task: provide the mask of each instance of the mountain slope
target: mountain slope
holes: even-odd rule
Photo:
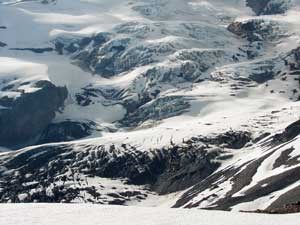
[[[76,0],[40,1],[6,1],[0,1],[0,144],[4,152],[0,156],[0,202],[93,202],[103,204],[152,204],[153,199],[164,199],[166,194],[177,192],[173,207],[191,207],[241,210],[276,209],[298,201],[298,129],[300,89],[299,1],[244,1],[240,0],[210,1],[153,0],[149,1],[82,1]]]

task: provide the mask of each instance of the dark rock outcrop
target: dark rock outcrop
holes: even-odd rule
[[[299,135],[300,135],[300,120],[298,120],[290,125],[281,133],[274,135],[272,139],[273,139],[273,144],[275,144],[287,142],[293,139]]]
[[[38,53],[39,54],[47,52],[52,52],[54,49],[50,47],[45,47],[47,48],[12,48],[9,50],[24,51],[30,51],[34,53]]]
[[[230,24],[227,28],[230,32],[242,38],[246,39],[249,43],[239,49],[247,55],[249,59],[252,59],[263,54],[265,48],[267,48],[268,44],[275,44],[282,39],[287,37],[288,33],[285,27],[275,21],[267,21],[267,23],[264,19],[258,18],[260,19],[255,18],[244,21],[237,21]]]
[[[253,177],[261,164],[275,152],[270,152],[270,153],[248,163],[246,163],[238,167],[231,166],[214,174],[196,185],[185,193],[181,198],[173,207],[181,207],[185,205],[188,208],[198,207],[201,203],[206,201],[208,197],[215,204],[209,209],[226,210],[230,210],[230,208],[238,204],[243,203],[250,202],[285,188],[293,184],[299,180],[299,168],[288,170],[280,174],[265,178],[239,196],[234,196],[234,194],[238,192],[251,183]],[[218,192],[224,190],[222,187],[223,183],[229,181],[233,183],[231,190],[220,196],[219,197]],[[195,197],[200,195],[200,194],[206,190],[211,190],[211,195],[200,198],[196,202],[190,201]],[[300,200],[298,195],[293,195],[292,198],[294,201]],[[282,202],[288,202],[292,199],[286,198]],[[299,193],[299,188],[295,188],[295,193]],[[269,207],[270,210],[275,208],[273,207]],[[277,199],[273,204],[277,203]],[[211,184],[214,184],[213,188]]]
[[[209,144],[220,146],[227,148],[234,149],[240,149],[242,148],[253,139],[251,133],[244,131],[228,131],[228,132],[221,134],[218,135],[214,137],[202,137],[198,138],[198,141]]]
[[[0,41],[0,48],[3,47],[7,46],[7,44],[5,43]],[[0,30],[3,30],[8,28],[5,26],[0,26]]]
[[[3,107],[0,111],[0,146],[13,147],[27,143],[41,133],[49,124],[55,116],[55,112],[64,105],[64,102],[68,94],[66,87],[57,87],[48,81],[40,81],[35,84],[35,86],[40,89],[32,93],[24,93],[15,99],[11,99],[7,97],[0,99],[0,103]]]
[[[292,51],[288,53],[286,57],[284,58],[285,64],[291,72],[291,75],[300,75],[300,47],[293,49]]]
[[[49,125],[48,126],[43,132],[39,139],[38,144],[50,143],[77,140],[85,137],[91,135],[92,129],[92,128],[95,124],[92,122],[86,123],[74,121],[63,121],[65,122],[57,123],[53,123]]]
[[[129,184],[142,185],[148,184],[152,187],[151,189],[160,193],[168,193],[184,189],[207,177],[219,167],[219,163],[214,161],[221,152],[215,151],[207,151],[205,145],[195,143],[191,143],[183,146],[175,146],[143,152],[136,149],[132,146],[125,145],[119,146],[114,145],[104,146],[78,145],[80,146],[68,145],[44,146],[33,149],[20,152],[20,154],[12,153],[11,159],[7,160],[3,156],[0,160],[1,165],[10,171],[18,171],[18,173],[11,173],[0,170],[0,202],[5,202],[10,200],[14,202],[18,202],[17,196],[22,193],[29,193],[32,188],[37,188],[26,184],[36,184],[45,190],[70,170],[77,174],[84,176],[112,178],[125,178]],[[58,200],[43,193],[35,198],[31,198],[31,201],[48,202],[56,202],[65,198],[68,198],[68,194],[60,191]],[[74,151],[74,147],[80,149],[80,151]],[[76,191],[73,196],[76,197]],[[25,174],[33,174],[30,176]]]
[[[226,149],[232,148],[240,148],[249,142],[250,133],[244,132],[238,132],[230,131],[226,133],[210,137],[197,137],[185,140],[180,145],[176,145],[171,141],[171,145],[165,148],[142,151],[133,146],[124,144],[120,145],[92,145],[87,143],[75,144],[47,145],[29,149],[25,149],[17,153],[12,152],[0,157],[0,198],[0,202],[20,202],[18,195],[27,193],[25,202],[70,202],[78,196],[80,191],[86,191],[96,197],[100,194],[92,187],[79,184],[78,188],[71,188],[67,180],[73,184],[86,179],[85,177],[104,178],[123,180],[129,185],[146,185],[147,189],[163,194],[184,190],[205,179],[220,167],[220,162],[233,156]],[[108,195],[116,200],[116,204],[124,204],[124,197],[133,196],[140,198],[146,198],[139,192],[131,192],[113,193]],[[47,194],[48,189],[53,190],[51,195]],[[60,184],[60,189],[54,184]],[[95,200],[91,202],[102,203]]]
[[[261,210],[249,211],[243,211],[241,212],[254,213],[271,214],[284,214],[299,213],[300,211],[300,200],[299,202],[287,204],[283,205],[282,207],[270,209]]]
[[[57,0],[41,0],[42,5],[43,4],[47,4],[51,3],[56,4],[57,2]]]
[[[247,39],[250,42],[271,41],[270,42],[279,40],[281,38],[285,37],[286,33],[285,31],[280,30],[280,29],[277,23],[272,21],[267,23],[262,19],[251,19],[246,21],[240,22],[239,21],[231,23],[228,27],[228,30],[233,33],[237,35]]]
[[[286,12],[289,8],[291,4],[291,1],[289,0],[247,0],[247,4],[256,14],[257,15],[267,15],[280,14]]]
[[[274,72],[271,69],[270,71],[266,70],[267,71],[263,71],[259,73],[254,73],[249,75],[249,78],[254,81],[258,83],[263,83],[273,79],[275,76]]]
[[[300,134],[299,120],[286,128],[284,133],[266,139],[259,145],[255,148],[262,148],[261,153],[263,154],[258,153],[257,158],[249,158],[249,161],[244,161],[240,164],[238,160],[231,165],[213,174],[200,182],[186,192],[182,196],[173,207],[180,207],[184,206],[188,208],[199,207],[201,206],[205,208],[223,210],[228,210],[237,205],[243,203],[248,203],[260,198],[265,197],[271,194],[289,187],[297,182],[300,177],[300,169],[294,165],[299,165],[299,156],[294,157],[290,156],[291,152],[295,151],[294,147],[288,147],[285,145],[292,144],[291,140]],[[271,212],[276,213],[295,212],[300,209],[298,205],[293,203],[300,200],[299,196],[300,190],[299,186],[295,186],[292,190],[286,192],[275,199],[270,206],[260,212]],[[267,176],[252,186],[250,185],[253,181],[253,176],[255,176],[261,165],[272,158],[273,161],[276,155],[277,159],[273,167],[291,168],[282,171],[282,172]],[[226,191],[227,182],[230,182],[231,187]],[[279,150],[281,154],[279,157],[277,155]],[[276,136],[277,143],[273,142]],[[208,198],[210,201],[206,202]],[[196,197],[195,201],[192,200]]]
[[[8,45],[0,41],[0,47],[4,47]]]

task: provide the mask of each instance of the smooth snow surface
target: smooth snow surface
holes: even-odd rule
[[[175,209],[150,208],[136,207],[107,206],[91,205],[76,205],[54,204],[19,204],[17,205],[10,204],[0,206],[0,224],[7,225],[299,225],[300,219],[300,214],[284,215],[266,215],[258,214],[234,213],[215,211]]]

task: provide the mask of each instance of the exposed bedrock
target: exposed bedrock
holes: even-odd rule
[[[90,121],[88,122],[69,121],[66,121],[58,123],[53,123],[49,124],[45,130],[42,133],[39,139],[38,144],[50,143],[77,140],[88,136],[92,134],[93,128],[95,125],[95,123]]]
[[[288,53],[286,57],[284,59],[286,66],[288,66],[289,70],[291,71],[291,75],[300,75],[300,47],[297,47]]]
[[[21,167],[16,176],[12,174],[0,174],[3,183],[1,186],[0,201],[5,202],[9,200],[16,201],[15,197],[24,192],[29,192],[31,188],[21,184],[36,181],[46,189],[56,177],[66,173],[70,168],[77,173],[83,174],[87,176],[96,177],[118,178],[123,177],[127,178],[129,183],[138,185],[143,184],[148,184],[152,185],[153,189],[161,193],[167,193],[186,188],[198,180],[203,179],[214,171],[218,167],[218,163],[210,161],[216,156],[214,154],[208,153],[202,148],[189,149],[189,151],[177,148],[163,149],[161,151],[141,152],[126,146],[116,149],[116,146],[110,145],[106,150],[104,146],[81,146],[87,150],[82,150],[78,152],[72,151],[72,146],[61,146],[40,147],[28,152],[24,152],[8,162],[3,164],[7,168],[15,169]],[[45,196],[41,201],[54,201]],[[28,178],[25,174],[31,174],[34,175]],[[125,148],[129,148],[127,152]]]
[[[7,44],[3,42],[0,41],[0,48],[3,47],[7,46]],[[0,30],[4,30],[8,28],[5,26],[0,25]]]
[[[253,42],[268,41],[270,42],[279,40],[287,35],[287,31],[284,30],[277,22],[273,21],[267,21],[267,22],[263,19],[251,19],[249,20],[243,21],[241,22],[239,21],[231,23],[228,27],[228,30],[233,33],[237,35],[247,39],[249,42]]]
[[[0,108],[0,146],[15,147],[28,143],[39,135],[51,122],[55,116],[55,112],[59,110],[64,104],[65,99],[67,98],[68,92],[65,87],[57,87],[48,81],[40,81],[35,84],[35,86],[38,90],[31,93],[22,93],[19,97],[15,98],[4,97],[0,99],[0,104],[3,108]]]
[[[226,151],[223,147],[219,147],[214,144],[225,145],[229,147],[238,147],[243,146],[245,140],[241,140],[242,144],[232,144],[233,137],[228,137],[226,134],[210,138],[205,138],[205,143],[201,142],[202,137],[194,138],[184,142],[178,146],[173,144],[167,148],[144,151],[139,150],[132,146],[128,145],[101,145],[97,146],[82,144],[75,145],[71,144],[53,145],[44,146],[22,151],[18,153],[13,152],[1,157],[0,162],[2,166],[0,169],[0,202],[6,202],[10,200],[14,202],[19,201],[17,195],[24,193],[29,193],[32,188],[41,190],[45,190],[51,186],[52,182],[62,180],[66,181],[66,174],[74,173],[89,177],[121,178],[126,179],[128,184],[141,185],[148,185],[154,191],[164,194],[186,189],[209,176],[220,166],[220,160],[224,159],[224,156],[231,157],[231,154]],[[31,199],[31,201],[44,201],[49,202],[58,201],[68,198],[66,193],[58,192],[59,198],[53,198],[44,194],[39,195],[38,199]],[[243,137],[249,135],[242,132],[233,132],[232,135],[236,137]],[[36,184],[35,188],[26,184]]]
[[[300,188],[294,184],[300,179],[300,168],[296,166],[299,164],[299,156],[292,156],[296,150],[297,146],[292,145],[292,140],[300,135],[299,120],[286,128],[284,132],[275,135],[265,139],[261,143],[257,148],[262,148],[262,151],[258,152],[258,157],[240,162],[240,160],[233,164],[213,174],[206,179],[201,181],[182,195],[182,196],[173,207],[183,207],[191,208],[195,207],[215,209],[225,210],[229,210],[233,207],[245,203],[250,203],[261,198],[267,198],[273,195],[279,191],[287,190],[276,199],[274,199],[270,205],[265,208],[269,212],[281,211],[300,201],[299,194]],[[255,183],[253,179],[262,168],[260,167],[270,160],[274,160],[273,168],[269,168],[273,173],[269,171],[265,172],[265,177]],[[285,168],[284,170],[278,171],[279,168]],[[288,210],[295,210],[297,207]],[[268,177],[268,172],[271,174]],[[275,161],[274,157],[277,157]],[[293,184],[294,188],[291,188]]]
[[[272,143],[274,144],[278,144],[283,143],[289,141],[293,139],[299,135],[300,135],[300,120],[298,120],[290,125],[281,133],[277,134],[272,137]]]
[[[0,47],[4,47],[8,45],[0,41]]]
[[[248,190],[242,195],[234,196],[234,194],[239,192],[244,187],[251,183],[252,179],[261,163],[271,155],[271,154],[260,158],[250,163],[237,168],[231,167],[228,169],[216,173],[198,184],[185,193],[175,205],[175,207],[180,207],[184,206],[188,208],[198,207],[210,197],[211,202],[214,202],[214,206],[204,206],[203,208],[207,207],[212,209],[229,210],[233,207],[241,203],[245,203],[255,201],[255,200],[269,195],[274,192],[279,191],[295,183],[299,178],[299,168],[295,168],[283,173],[269,177],[260,182]],[[286,198],[280,200],[282,206],[287,203],[296,202],[300,200],[298,195],[290,193],[290,196],[286,195]],[[208,189],[212,190],[210,196],[204,196],[193,202],[191,200],[198,195]],[[232,189],[226,193],[226,192],[222,183],[225,181],[233,183]],[[277,200],[268,208],[278,207],[279,200]],[[299,193],[299,187],[293,189],[294,193]],[[223,193],[221,191],[225,191],[224,196],[219,196],[217,192]],[[215,184],[212,188],[211,184]]]
[[[268,15],[279,14],[283,13],[287,11],[291,5],[291,0],[247,0],[247,4],[256,14],[257,15]]]

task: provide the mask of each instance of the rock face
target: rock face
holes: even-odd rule
[[[191,208],[195,207],[204,208],[228,210],[237,206],[239,210],[243,210],[243,204],[245,208],[251,208],[251,202],[257,199],[263,198],[266,200],[271,199],[266,212],[283,212],[287,205],[292,206],[299,201],[299,185],[296,185],[299,178],[299,169],[298,164],[299,156],[293,156],[293,152],[297,152],[297,146],[300,140],[296,138],[299,133],[299,120],[286,128],[283,133],[274,135],[264,139],[256,146],[253,154],[247,159],[239,160],[202,181],[186,192],[175,205],[175,207],[183,207]],[[276,195],[276,192],[288,188],[284,194]],[[260,178],[254,181],[253,180],[258,175],[259,171],[263,171]],[[269,169],[264,166],[271,162],[275,162]],[[258,209],[259,205],[253,205],[254,209]]]
[[[276,134],[273,138],[273,142],[274,144],[283,143],[289,141],[293,139],[299,135],[300,135],[300,120],[298,120],[287,127],[282,133],[278,134]]]
[[[0,47],[3,47],[8,46],[6,44],[0,41]]]
[[[7,44],[3,42],[0,41],[0,47],[4,47],[8,45]],[[5,26],[1,26],[0,24],[0,30],[4,30],[8,28]]]
[[[300,211],[300,202],[293,202],[295,203],[286,204],[279,208],[268,209],[264,210],[246,211],[245,212],[263,213],[268,214],[284,214],[299,213]]]
[[[248,41],[248,43],[245,47],[245,51],[249,59],[258,59],[245,66],[241,66],[238,71],[231,71],[238,77],[242,75],[248,79],[259,84],[267,83],[274,80],[279,79],[282,84],[287,86],[287,91],[280,91],[283,93],[290,93],[288,95],[291,100],[299,100],[300,82],[299,84],[300,68],[300,59],[299,46],[293,49],[274,57],[260,57],[265,50],[270,46],[275,46],[282,40],[288,37],[288,30],[285,28],[289,25],[282,23],[278,23],[278,21],[263,19],[265,18],[253,18],[243,21],[232,22],[228,27],[228,30],[233,33]],[[274,93],[277,90],[269,90]]]
[[[284,30],[280,30],[279,25],[274,21],[266,21],[262,19],[252,19],[241,22],[234,22],[228,26],[228,30],[233,33],[237,35],[247,39],[250,42],[269,41],[267,42],[277,41],[285,37],[286,33],[286,31]]]
[[[247,132],[241,132],[229,131],[225,133],[212,138],[205,137],[201,137],[197,140],[204,143],[211,144],[219,146],[221,146],[232,149],[240,149],[242,148],[248,143],[252,140],[251,133]]]
[[[294,49],[290,52],[289,53],[285,58],[285,63],[287,67],[288,67],[291,72],[291,75],[300,75],[300,47]]]
[[[10,147],[21,145],[35,138],[45,129],[55,116],[55,112],[64,105],[64,102],[68,94],[66,87],[58,87],[47,81],[38,81],[35,86],[38,90],[32,93],[25,93],[14,99],[3,97],[0,101],[2,107],[0,110],[0,145]]]
[[[289,8],[291,4],[291,1],[289,0],[247,0],[247,5],[252,8],[252,9],[256,14],[257,15],[267,15],[280,14],[286,12]]]
[[[136,186],[131,188],[139,190],[138,185],[147,185],[150,190],[163,194],[179,191],[187,188],[211,175],[220,165],[220,160],[231,157],[231,154],[227,152],[226,148],[240,148],[250,141],[249,134],[241,132],[230,132],[223,135],[207,138],[201,137],[195,138],[185,141],[180,145],[172,144],[169,148],[155,149],[143,152],[130,145],[92,145],[83,143],[78,145],[71,144],[49,145],[23,151],[17,154],[13,152],[6,157],[1,157],[0,162],[3,167],[0,171],[1,180],[0,185],[0,201],[25,202],[71,202],[80,195],[80,190],[92,194],[91,202],[102,203],[100,191],[93,188],[93,184],[82,186],[80,183],[87,179],[92,178],[98,179],[102,177],[112,179],[117,178],[125,179],[127,184]],[[132,191],[126,194],[132,196],[140,195],[139,192]],[[110,195],[110,198],[119,199],[119,194]],[[28,196],[20,201],[19,196]],[[121,200],[115,204],[125,202]]]
[[[93,127],[94,123],[92,122],[86,123],[74,121],[63,121],[65,122],[57,123],[53,123],[47,126],[47,127],[43,132],[40,137],[38,143],[40,144],[49,143],[60,142],[76,140],[83,138],[90,135],[92,131],[91,127]]]

